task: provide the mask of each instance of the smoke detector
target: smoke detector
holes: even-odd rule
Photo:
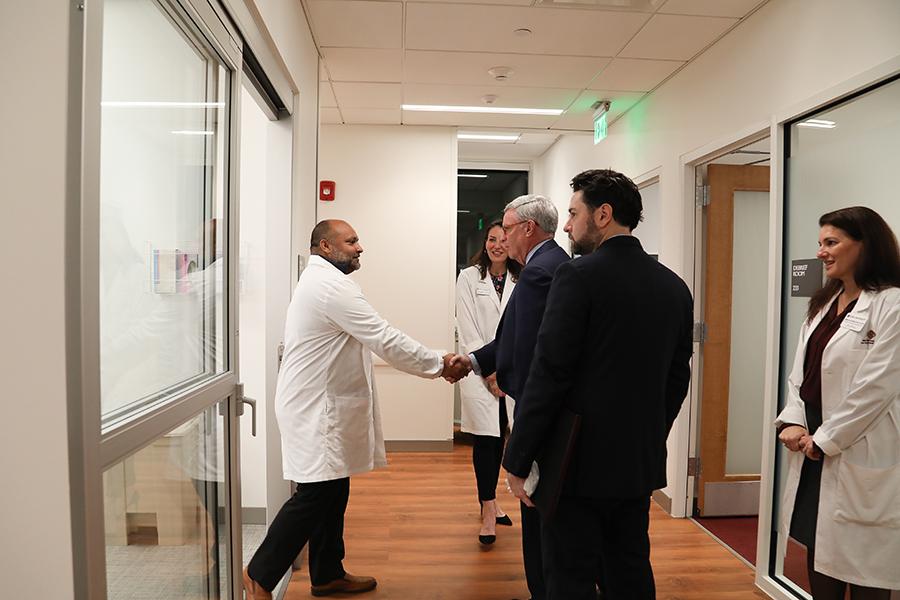
[[[506,81],[510,77],[511,77],[514,71],[510,67],[504,66],[496,66],[488,69],[488,74],[492,76],[496,81]]]
[[[490,105],[494,103],[497,99],[497,95],[492,94],[488,94],[483,96],[482,96],[481,100],[486,104]]]

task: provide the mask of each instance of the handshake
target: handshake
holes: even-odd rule
[[[468,356],[464,354],[457,354],[449,353],[443,356],[443,368],[440,376],[450,383],[455,383],[469,374],[472,369],[472,363]]]

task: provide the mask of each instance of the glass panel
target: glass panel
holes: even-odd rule
[[[865,205],[878,212],[896,232],[900,231],[900,205],[897,201],[893,175],[900,170],[900,81],[895,80],[836,106],[804,118],[790,126],[787,139],[785,218],[780,376],[781,387],[779,410],[784,406],[788,376],[797,346],[799,332],[808,304],[808,296],[791,296],[791,265],[794,260],[815,260],[818,237],[818,218],[826,212],[853,205]],[[787,452],[779,444],[776,453],[776,484],[772,527],[774,548],[770,573],[787,581],[793,589],[809,590],[805,570],[805,548],[777,534],[783,511],[781,496],[787,477]]]
[[[225,457],[223,451],[223,420],[214,406],[103,473],[108,598],[112,600],[213,599],[226,597],[227,567],[227,529],[225,523]]]
[[[105,431],[227,368],[225,338],[225,282],[223,262],[226,226],[224,205],[229,72],[159,4],[151,0],[108,0],[104,3],[100,218],[100,302],[102,418]]]
[[[764,373],[765,369],[767,292],[765,283],[768,279],[768,214],[769,192],[735,191],[733,198],[733,230],[730,363],[725,473],[729,475],[758,475],[761,471],[761,445],[763,422]]]

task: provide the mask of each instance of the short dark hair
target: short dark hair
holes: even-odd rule
[[[326,219],[317,223],[311,233],[310,248],[313,249],[318,247],[321,240],[329,240],[333,234],[333,224],[335,221],[331,219]]]
[[[640,193],[637,187],[631,179],[621,173],[607,169],[586,170],[575,176],[570,184],[574,192],[582,191],[585,204],[593,211],[603,204],[609,204],[612,209],[613,219],[621,225],[633,230],[643,218],[642,213],[643,207]]]
[[[890,227],[877,212],[867,207],[856,206],[836,210],[822,215],[819,220],[819,227],[829,225],[841,230],[854,240],[861,242],[862,246],[854,274],[855,281],[861,290],[877,291],[892,287],[900,287],[900,249],[895,235]],[[807,318],[811,321],[842,288],[842,281],[831,278],[810,300]]]
[[[492,222],[485,230],[480,248],[470,259],[470,266],[476,266],[480,273],[481,279],[485,278],[492,261],[489,256],[486,249],[486,243],[492,229],[498,227],[502,228],[502,221],[498,220]],[[520,264],[507,256],[506,263],[507,270],[510,274],[512,281],[517,281],[521,268]]]

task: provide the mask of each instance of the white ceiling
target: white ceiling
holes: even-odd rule
[[[610,123],[733,28],[766,0],[493,0],[487,3],[474,0],[303,0],[321,56],[320,115],[322,123],[448,125],[467,130],[529,132],[514,144],[460,143],[460,158],[533,158],[543,153],[562,132],[592,132],[593,102],[604,99],[611,100]],[[495,95],[494,106],[563,109],[561,116],[545,116],[403,111],[400,104],[485,105],[484,95]],[[510,67],[512,74],[504,81],[496,81],[487,71],[496,66]],[[515,33],[523,27],[531,30],[530,34]]]

